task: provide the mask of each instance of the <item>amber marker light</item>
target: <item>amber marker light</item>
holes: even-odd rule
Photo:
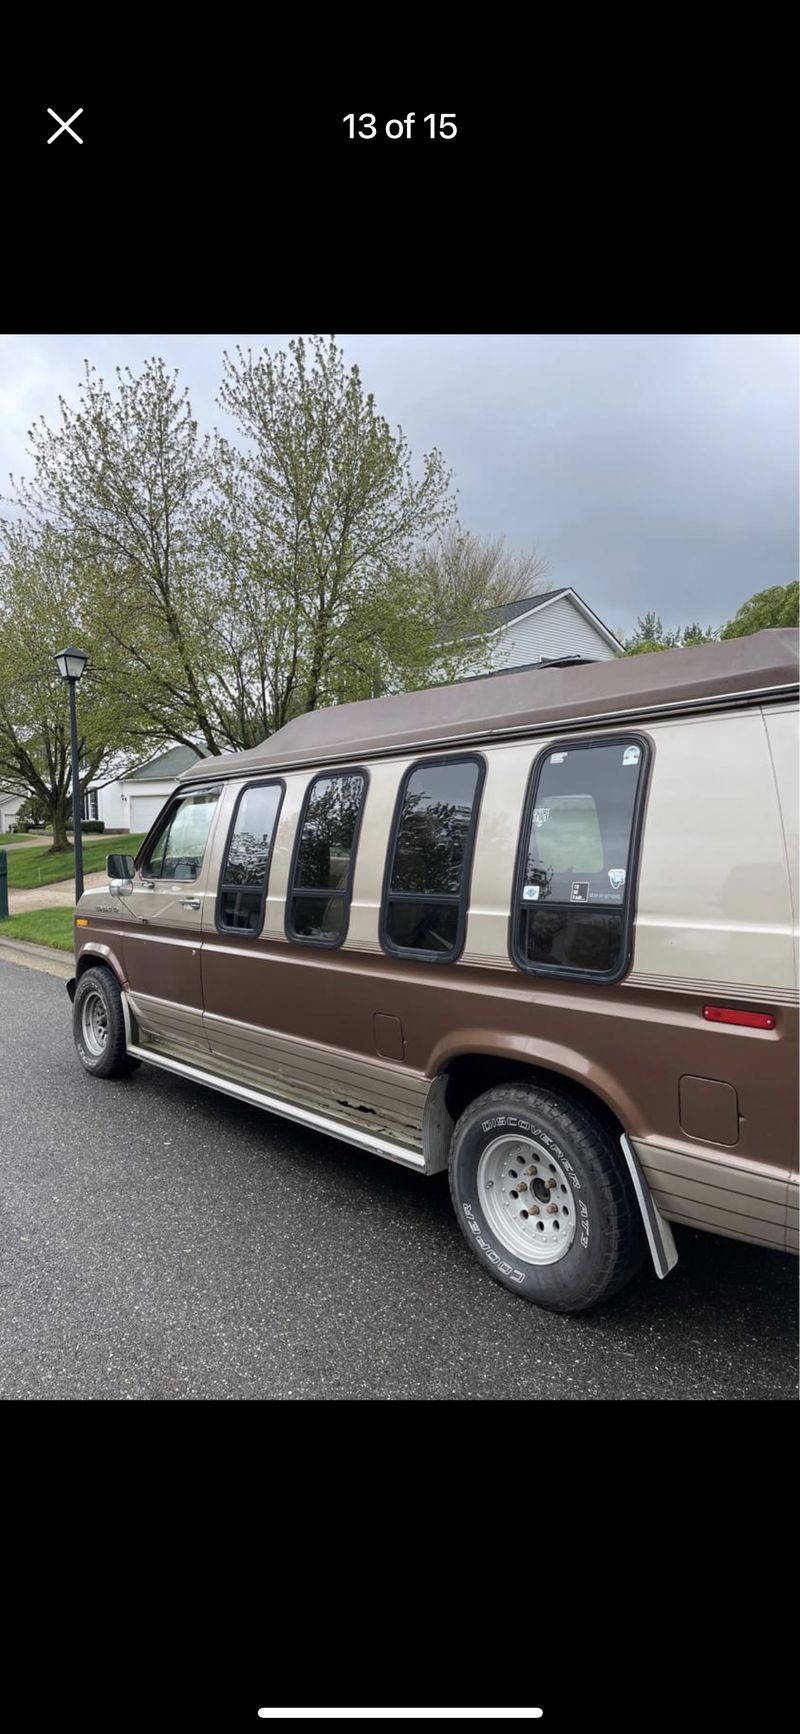
[[[79,927],[88,927],[90,921],[86,918],[75,917],[75,925]]]

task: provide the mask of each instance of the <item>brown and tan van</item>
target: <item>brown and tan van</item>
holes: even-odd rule
[[[428,1174],[449,1167],[454,1207],[468,1244],[489,1273],[513,1292],[551,1308],[578,1312],[619,1289],[649,1252],[661,1276],[676,1262],[671,1222],[779,1249],[797,1248],[798,632],[779,629],[726,643],[593,664],[536,667],[302,715],[254,750],[200,761],[184,774],[136,857],[109,856],[109,888],[85,893],[76,912],[75,1040],[84,1067],[98,1078],[120,1077],[143,1060]]]

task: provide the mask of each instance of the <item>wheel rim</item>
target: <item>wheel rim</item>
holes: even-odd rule
[[[480,1203],[488,1225],[501,1244],[516,1257],[534,1265],[549,1265],[563,1259],[573,1241],[576,1227],[576,1209],[572,1187],[562,1165],[533,1138],[505,1135],[492,1141],[482,1155],[478,1170],[478,1188]]]
[[[81,1009],[81,1026],[84,1042],[90,1054],[99,1058],[106,1049],[108,1038],[108,1015],[106,1005],[98,992],[93,991],[87,994]]]

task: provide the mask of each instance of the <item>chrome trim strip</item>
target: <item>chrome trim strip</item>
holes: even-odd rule
[[[206,1070],[155,1052],[131,1042],[129,1038],[130,1024],[128,1010],[122,995],[126,1027],[126,1048],[131,1056],[197,1082],[298,1123],[406,1166],[425,1171],[425,1160],[423,1156],[394,1143],[329,1119],[325,1116],[273,1097],[256,1089],[223,1078]]]
[[[641,1213],[656,1274],[662,1279],[668,1275],[678,1261],[678,1255],[670,1225],[661,1214],[651,1194],[635,1152],[626,1135],[622,1133],[620,1142],[631,1177]]]

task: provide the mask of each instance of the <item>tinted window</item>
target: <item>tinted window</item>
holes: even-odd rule
[[[406,776],[400,795],[394,845],[389,871],[384,914],[384,940],[388,949],[446,959],[454,957],[461,938],[478,791],[482,776],[482,764],[473,758],[418,765]]]
[[[640,743],[624,740],[559,749],[546,754],[535,771],[536,782],[522,862],[516,919],[517,960],[538,967],[614,975],[622,966],[635,814],[645,751]]]
[[[283,784],[274,783],[247,788],[239,798],[221,876],[217,925],[228,929],[255,933],[261,931],[273,840],[283,793]]]
[[[183,798],[172,810],[142,869],[143,875],[155,878],[193,880],[199,874],[216,803],[219,792],[204,792]]]
[[[295,860],[288,925],[289,937],[329,944],[339,943],[345,936],[357,828],[365,791],[364,773],[335,772],[315,778],[307,795]]]

